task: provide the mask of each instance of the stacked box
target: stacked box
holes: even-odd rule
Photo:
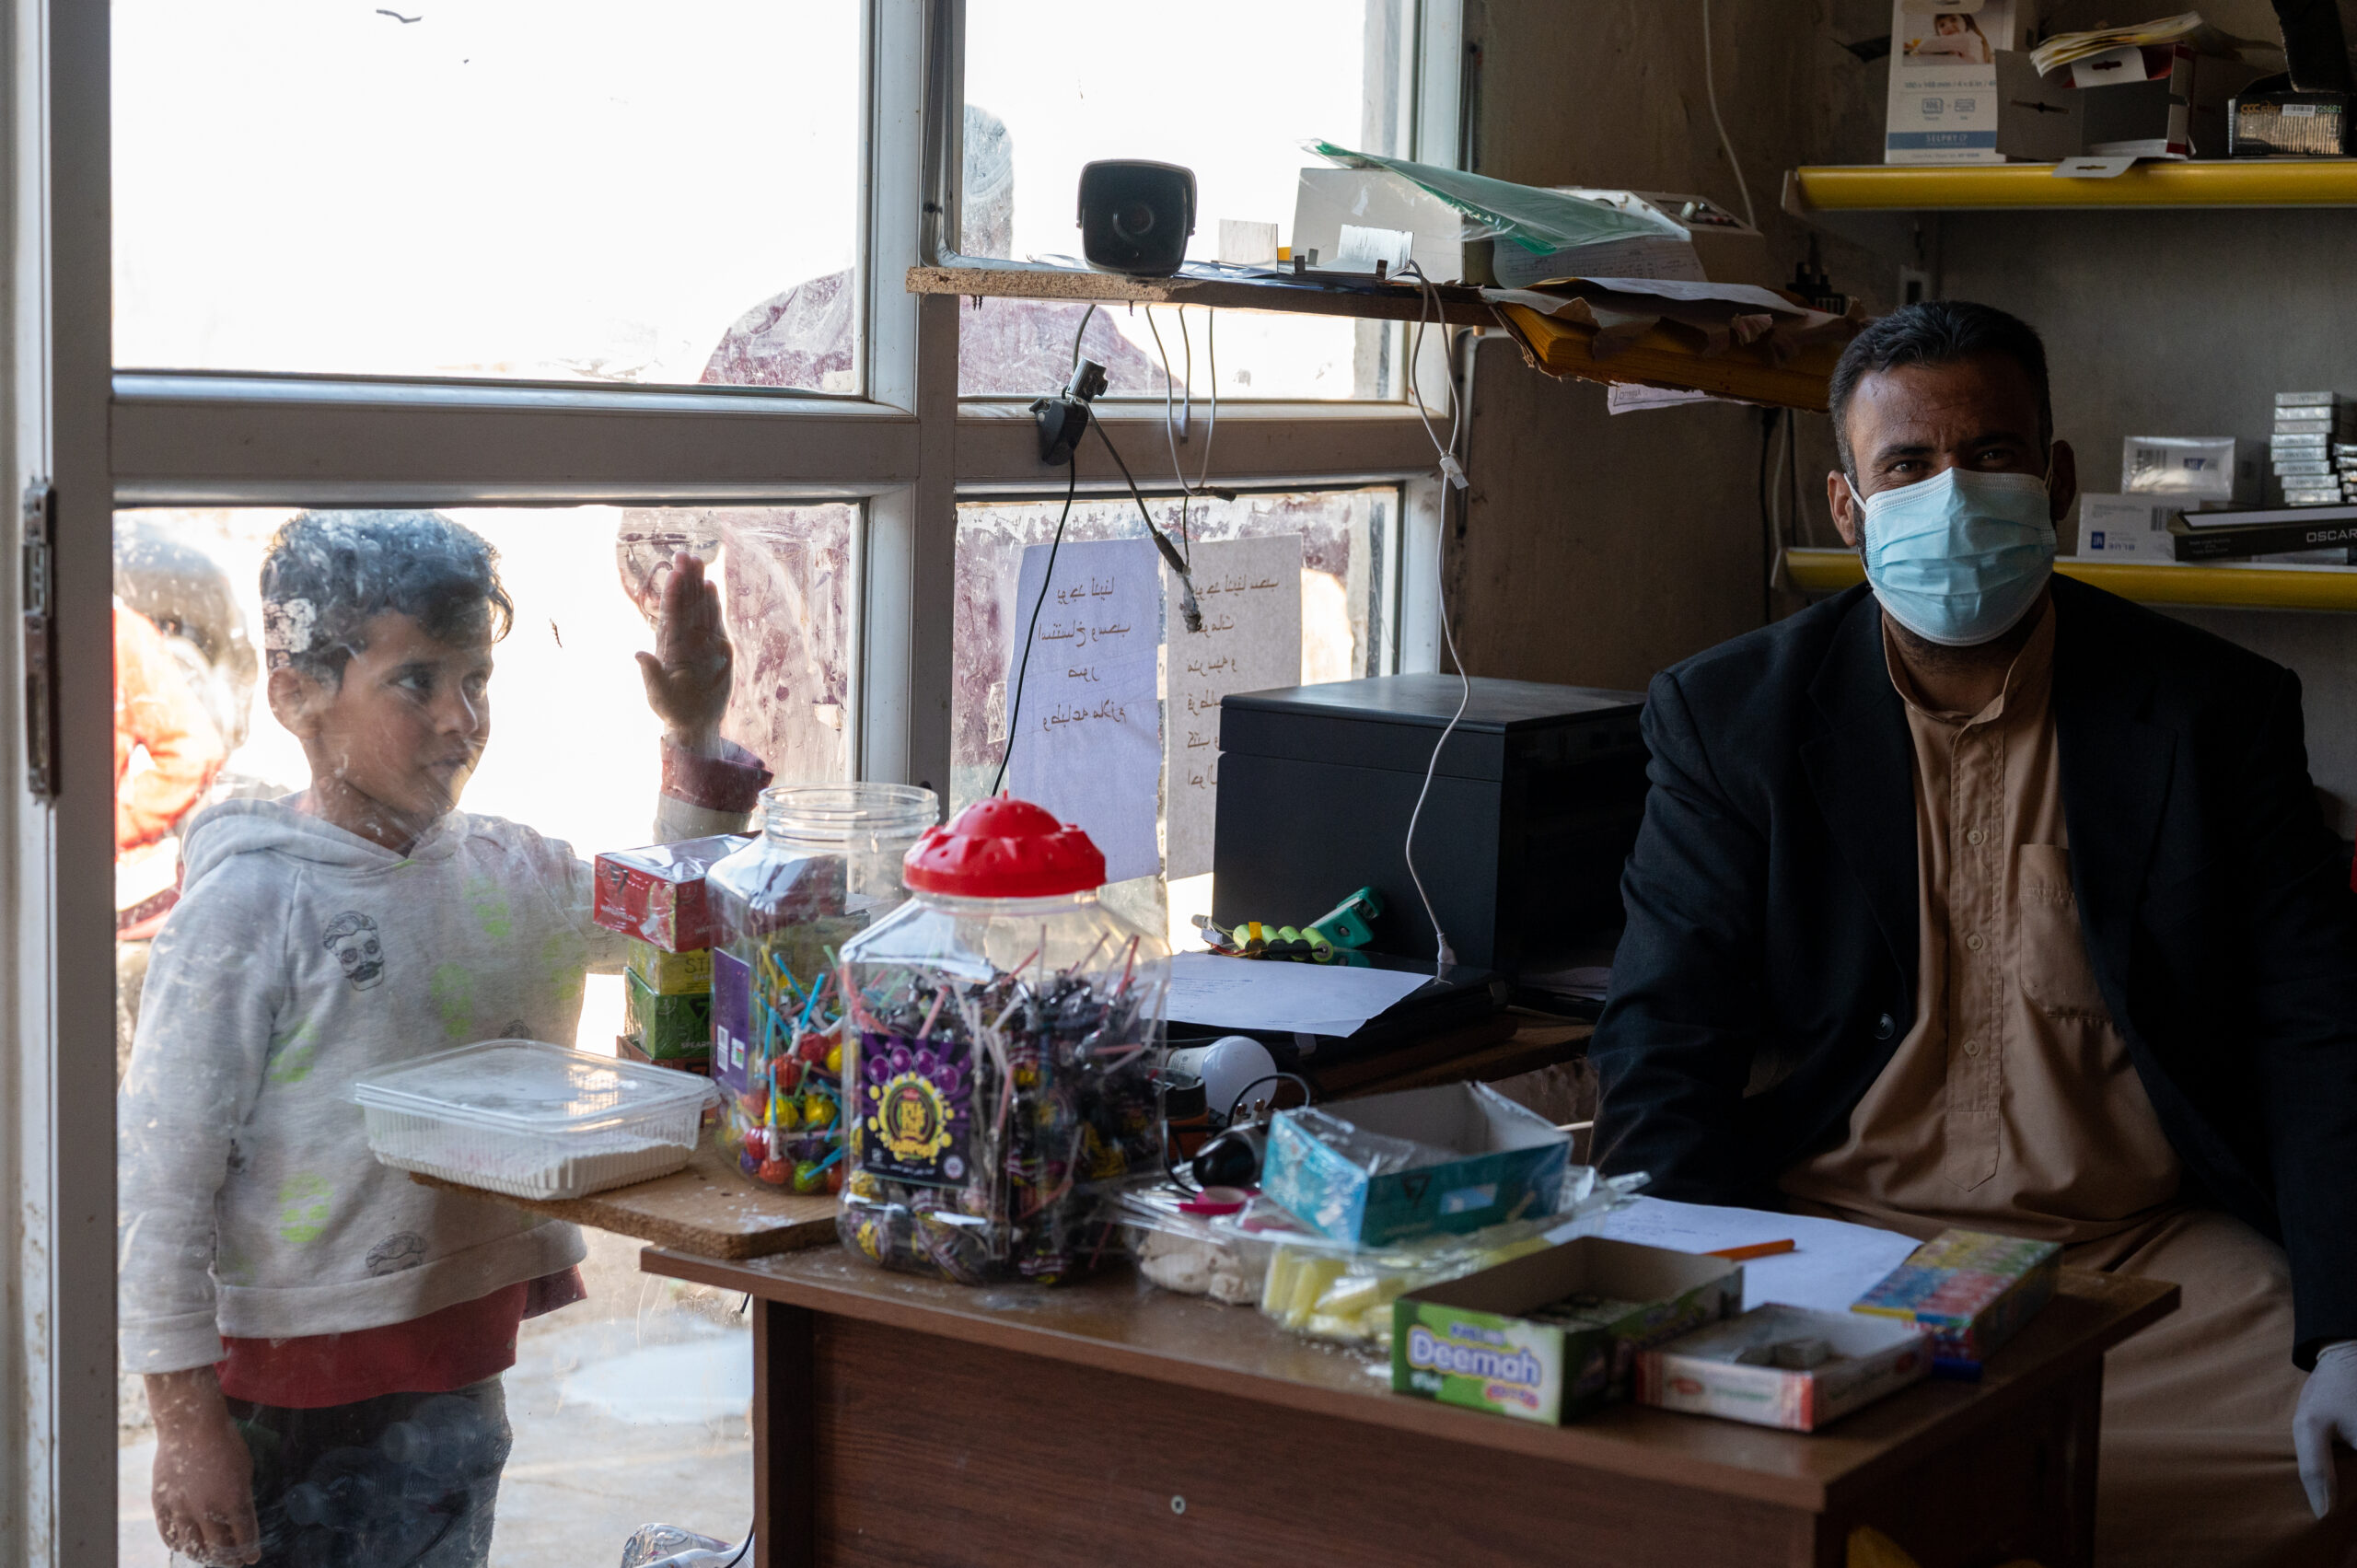
[[[630,935],[668,952],[685,953],[712,947],[714,927],[703,879],[711,866],[750,841],[744,836],[717,836],[599,854],[596,859],[594,920],[602,927]]]
[[[633,937],[630,941],[625,978],[626,1007],[623,1055],[633,1059],[709,1074],[711,1065],[712,1023],[711,1003],[713,963],[710,949],[671,952]]]
[[[2357,426],[2352,426],[2351,415],[2357,412],[2357,404],[2344,404],[2334,391],[2280,392],[2275,396],[2274,424],[2270,438],[2270,461],[2286,506],[2340,505],[2348,499],[2351,482],[2357,481]]]
[[[1628,1398],[1641,1352],[1737,1313],[1743,1295],[1743,1270],[1725,1260],[1596,1237],[1584,1237],[1450,1282],[1422,1287],[1393,1302],[1392,1388],[1397,1392],[1549,1424],[1570,1420]]]
[[[1914,1250],[1906,1260],[1851,1307],[1853,1313],[1909,1320],[1933,1336],[1935,1367],[1976,1376],[1981,1363],[2014,1335],[2054,1294],[2060,1271],[2058,1244],[1951,1228]]]
[[[651,1061],[663,1063],[700,1062],[709,1063],[712,1040],[712,1001],[709,990],[668,994],[658,992],[633,969],[625,972],[625,1034],[631,1044]]]

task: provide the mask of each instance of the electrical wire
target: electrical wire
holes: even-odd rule
[[[1216,432],[1218,406],[1215,336],[1216,310],[1210,311],[1206,320],[1207,354],[1211,377],[1211,394],[1205,442],[1198,474],[1191,486],[1186,478],[1178,447],[1191,425],[1191,345],[1184,318],[1185,305],[1178,307],[1178,323],[1181,338],[1187,398],[1176,425],[1173,422],[1173,372],[1150,306],[1145,314],[1166,378],[1166,435],[1176,481],[1181,493],[1179,527],[1182,552],[1191,567],[1190,501],[1210,493],[1206,484]]]
[[[1410,819],[1402,855],[1436,939],[1436,967],[1441,973],[1456,963],[1456,956],[1414,861],[1413,842],[1443,749],[1470,705],[1470,681],[1455,644],[1448,610],[1444,563],[1447,530],[1445,487],[1442,520],[1436,531],[1434,578],[1444,639],[1461,682],[1460,702],[1434,744]],[[1441,471],[1447,485],[1462,490],[1469,483],[1456,453],[1462,421],[1463,397],[1452,376],[1450,435],[1444,447],[1427,413],[1417,377],[1426,318],[1439,315],[1437,293],[1418,264],[1411,261],[1401,272],[1415,278],[1423,297],[1407,366],[1407,386],[1420,419],[1441,457]]]
[[[735,1568],[742,1561],[753,1541],[753,1524],[749,1522],[749,1527],[744,1540],[736,1552],[722,1568]]]
[[[1715,87],[1712,41],[1711,0],[1701,0],[1703,61],[1707,99],[1722,146],[1738,185],[1744,204],[1747,223],[1756,230],[1758,225],[1748,185],[1722,118]]]
[[[1016,681],[1008,700],[1006,737],[990,796],[999,795],[1009,763],[1031,645],[1044,601],[1052,584],[1052,573],[1076,491],[1077,465],[1076,447],[1068,456],[1068,488],[1052,538],[1040,588],[1026,633]],[[1071,364],[1075,371],[1079,366],[1085,333],[1097,308],[1095,303],[1088,304],[1074,332]],[[1091,410],[1090,424],[1096,423]]]
[[[1093,419],[1090,423],[1126,481],[1149,536],[1180,584],[1182,616],[1190,632],[1202,631],[1202,618],[1191,578],[1190,564],[1169,541],[1167,535],[1154,523],[1139,486],[1104,427],[1103,422]]]
[[[1028,662],[1041,610],[1052,584],[1052,574],[1076,491],[1077,463],[1076,451],[1068,458],[1068,481],[1067,491],[1051,543],[1051,551],[1025,635],[1016,684],[1009,700],[1006,736],[990,795],[994,797],[1000,793],[1009,763],[1028,668]]]

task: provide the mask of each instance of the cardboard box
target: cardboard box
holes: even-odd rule
[[[617,1037],[617,1056],[622,1060],[705,1076],[710,1075],[710,1059],[709,1055],[659,1059],[650,1056],[636,1039],[625,1035]],[[707,1127],[714,1123],[716,1108],[707,1108],[703,1122]]]
[[[1300,169],[1290,252],[1299,259],[1317,252],[1312,270],[1373,274],[1375,256],[1385,257],[1388,270],[1396,270],[1403,259],[1413,259],[1432,283],[1492,283],[1490,239],[1467,238],[1468,220],[1463,213],[1398,173],[1381,168],[1309,168]]]
[[[1852,1313],[1895,1318],[1919,1327],[1933,1335],[1935,1359],[1962,1370],[1974,1370],[2051,1298],[2060,1277],[2060,1245],[1952,1228],[1922,1245],[1852,1307]]]
[[[2205,501],[2230,502],[2247,488],[2243,482],[2244,455],[2235,437],[2159,437],[2132,436],[2122,438],[2122,493],[2175,498],[2181,505]]]
[[[714,931],[703,879],[712,865],[751,841],[740,835],[718,836],[599,854],[596,859],[594,919],[598,925],[635,937],[668,952],[682,953],[714,946]]]
[[[1630,213],[1641,214],[1684,234],[1685,239],[1643,238],[1613,241],[1542,257],[1513,248],[1494,253],[1492,270],[1501,286],[1515,286],[1565,275],[1631,276],[1681,281],[1747,284],[1774,288],[1783,282],[1770,261],[1763,236],[1739,217],[1700,195],[1561,185],[1550,189]]]
[[[2121,560],[2163,564],[2176,561],[2175,537],[2168,528],[2168,522],[2189,504],[2186,498],[2154,494],[2082,494],[2079,500],[2078,559]]]
[[[1309,1108],[1278,1113],[1271,1128],[1262,1186],[1269,1198],[1313,1229],[1335,1238],[1371,1246],[1435,1233],[1467,1233],[1508,1221],[1551,1214],[1559,1202],[1569,1164],[1570,1135],[1483,1085],[1462,1083],[1353,1099],[1336,1108]],[[1394,1168],[1365,1159],[1362,1147],[1394,1145],[1400,1140],[1449,1152],[1457,1157]]]
[[[1724,1323],[1715,1324],[1636,1356],[1637,1402],[1660,1408],[1795,1431],[1814,1431],[1927,1376],[1932,1359],[1926,1336],[1906,1324],[1767,1304]],[[1806,1367],[1748,1364],[1737,1358],[1807,1340],[1820,1342],[1832,1354],[1817,1365]]]
[[[1393,1302],[1392,1388],[1397,1392],[1551,1425],[1629,1397],[1638,1352],[1731,1316],[1741,1308],[1743,1269],[1724,1260],[1586,1237],[1454,1281],[1424,1287]],[[1531,1316],[1581,1297],[1596,1298],[1593,1305]]]
[[[712,1000],[709,992],[670,994],[656,993],[634,971],[625,971],[625,1030],[648,1059],[660,1062],[694,1057],[709,1058],[712,1047]]]
[[[2234,94],[2256,75],[2254,69],[2237,61],[2200,56],[2179,45],[2148,50],[2120,49],[2077,63],[2073,70],[2041,77],[2026,52],[2002,51],[1997,54],[1998,150],[2010,161],[2053,162],[2078,157],[2173,158],[2223,156],[2226,137],[2227,106]]]
[[[2016,15],[2017,0],[1894,0],[1887,109],[1885,161],[1893,164],[1982,164],[2006,161],[1998,145],[2000,105],[1997,52],[2018,50],[2024,40]]]
[[[713,977],[713,956],[709,947],[672,953],[633,937],[630,940],[627,968],[654,992],[668,995],[709,993]]]

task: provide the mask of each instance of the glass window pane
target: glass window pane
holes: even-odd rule
[[[1145,158],[1187,165],[1197,176],[1198,210],[1190,259],[1217,259],[1222,219],[1273,224],[1289,242],[1298,169],[1318,160],[1300,145],[1315,137],[1384,154],[1403,148],[1411,60],[1403,0],[1207,0],[1174,28],[1167,10],[1139,0],[1106,0],[1089,8],[1086,27],[1044,28],[1023,0],[969,0],[966,44],[962,250],[969,255],[1078,261],[1075,202],[1080,167],[1100,158]],[[1387,399],[1397,395],[1398,328],[1347,319],[1230,312],[1221,318],[1218,392],[1223,399]],[[1067,365],[1083,308],[1039,301],[986,300],[961,312],[961,392],[1034,397],[1062,383],[1052,362]],[[1114,308],[1101,354],[1097,328],[1090,329],[1089,355],[1107,365],[1115,395],[1160,396],[1165,383],[1145,311]],[[1200,311],[1192,318],[1197,396],[1213,388]],[[1155,311],[1176,378],[1181,375],[1174,311]]]
[[[665,383],[725,382],[858,391],[856,293],[845,287],[858,233],[861,8],[855,0],[726,0],[657,8],[619,0],[443,0],[435,6],[322,6],[304,0],[121,0],[112,7],[116,363],[143,367]]]
[[[1316,683],[1387,673],[1397,662],[1389,633],[1390,563],[1396,560],[1399,494],[1394,487],[1249,494],[1190,502],[1187,529],[1195,542],[1293,536],[1302,539],[1300,682]],[[952,810],[987,795],[1007,743],[1007,702],[1012,654],[1033,607],[1016,602],[1025,549],[1051,541],[1062,505],[1061,496],[1051,501],[970,501],[960,505],[957,540],[954,647]],[[1065,543],[1143,536],[1134,501],[1125,496],[1085,496],[1074,505],[1063,536]],[[1200,946],[1184,916],[1209,908],[1209,876],[1181,877],[1167,884],[1173,942]],[[1186,716],[1172,714],[1166,701],[1162,724],[1166,758],[1187,742]],[[1156,525],[1178,537],[1178,501],[1148,497]],[[1132,912],[1162,915],[1164,889],[1131,889]]]
[[[540,1568],[613,1561],[638,1525],[662,1519],[737,1541],[750,1515],[749,1334],[735,1298],[638,1273],[636,1240],[582,1231],[577,1281],[570,1235],[535,1233],[518,1210],[422,1188],[376,1164],[347,1092],[354,1077],[433,1051],[515,1035],[612,1056],[655,1003],[630,995],[623,943],[586,920],[587,857],[656,838],[663,730],[633,656],[657,645],[647,615],[677,550],[706,562],[733,651],[732,686],[718,728],[790,781],[844,777],[857,507],[466,509],[438,515],[467,532],[384,534],[375,577],[322,552],[314,582],[263,598],[261,576],[285,509],[120,513],[116,529],[120,1156],[123,1211],[121,1556],[125,1564],[165,1562],[149,1490],[159,1452],[145,1375],[201,1369],[226,1339],[220,1378],[258,1461],[260,1496],[283,1499],[289,1531],[326,1530],[284,1561],[406,1562],[352,1497],[385,1497],[467,1464],[496,1492],[494,1562]],[[484,645],[482,604],[446,563],[469,535],[491,546],[514,616],[505,636]],[[389,1471],[437,1421],[484,1437],[504,1420],[513,1444],[431,1448],[423,1481]],[[287,1412],[369,1402],[352,1435]],[[292,660],[295,646],[343,649],[340,674]]]

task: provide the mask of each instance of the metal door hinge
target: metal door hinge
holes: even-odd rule
[[[54,541],[56,491],[45,478],[29,481],[22,498],[22,603],[28,787],[37,800],[55,800],[59,792],[59,720],[54,598]]]

